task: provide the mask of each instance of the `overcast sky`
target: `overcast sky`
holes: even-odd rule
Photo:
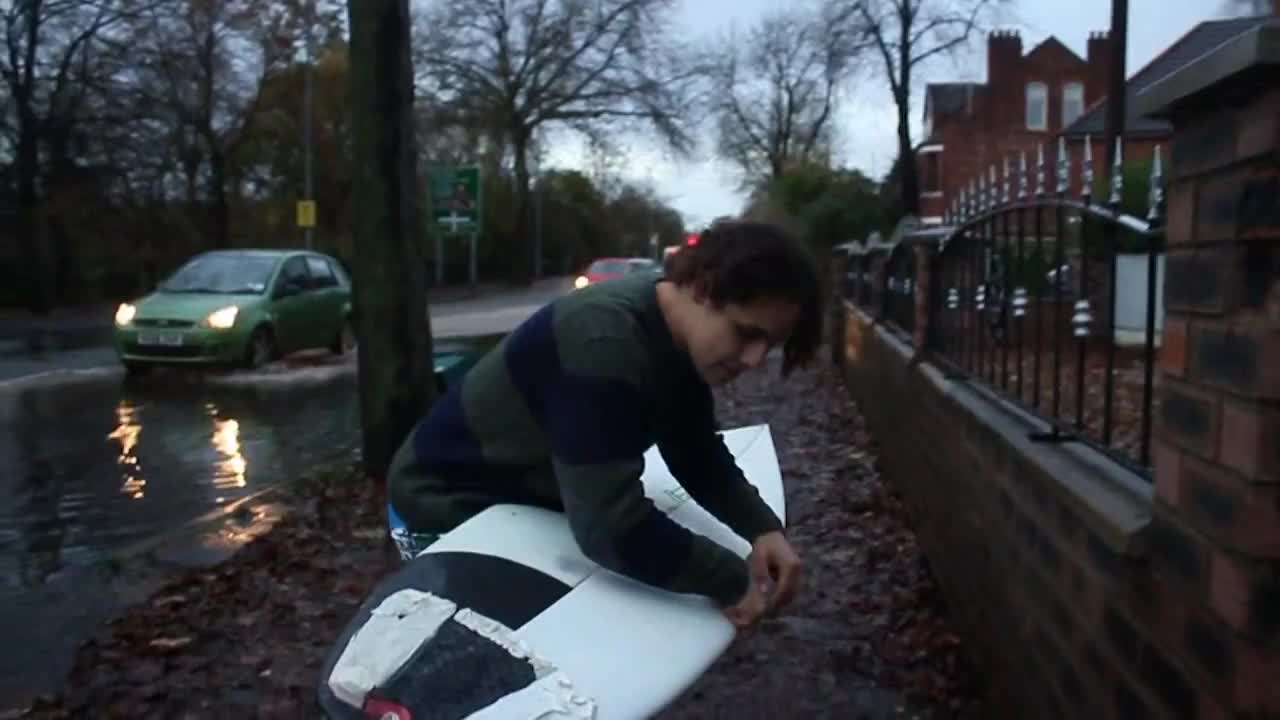
[[[739,213],[744,197],[736,191],[737,177],[729,167],[710,158],[712,141],[703,142],[702,157],[692,162],[672,163],[641,137],[633,140],[619,170],[635,180],[650,178],[661,195],[684,215],[691,227],[720,216]],[[878,74],[857,79],[837,119],[841,153],[839,160],[878,178],[888,171],[896,153],[896,117],[889,91]],[[1089,32],[1109,30],[1111,0],[1014,0],[999,27],[1021,31],[1024,53],[1052,34],[1083,58]],[[1130,0],[1126,72],[1130,76],[1200,21],[1222,17],[1223,0]],[[769,10],[796,3],[783,0],[684,0],[678,18],[690,38],[727,29],[732,23],[743,29]],[[926,68],[917,85],[917,92],[925,83],[960,80],[985,81],[985,37],[980,38],[963,58],[945,59]],[[548,166],[588,168],[580,144],[561,138],[549,138]],[[913,139],[919,140],[919,102],[912,107]]]

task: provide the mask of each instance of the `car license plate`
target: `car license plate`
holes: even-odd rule
[[[184,337],[182,333],[172,332],[162,332],[160,333],[139,333],[137,342],[141,345],[166,346],[180,346],[184,344]]]

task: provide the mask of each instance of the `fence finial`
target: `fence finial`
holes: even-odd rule
[[[1057,193],[1063,195],[1067,192],[1069,179],[1070,161],[1067,152],[1065,138],[1059,136],[1058,150],[1057,173]]]
[[[1018,175],[1019,179],[1018,199],[1023,200],[1027,198],[1028,194],[1028,174],[1027,155],[1025,150],[1021,150],[1020,154]]]
[[[1091,197],[1094,178],[1091,134],[1086,134],[1084,142],[1082,181],[1081,195],[1087,205]]]
[[[1156,145],[1154,149],[1152,168],[1150,179],[1150,188],[1148,200],[1149,204],[1147,218],[1149,225],[1155,227],[1162,223],[1164,208],[1164,197],[1162,159],[1162,150],[1160,145]]]
[[[1044,147],[1043,143],[1038,143],[1037,148],[1036,173],[1036,179],[1035,192],[1038,197],[1043,197],[1045,190],[1045,164]]]
[[[1011,199],[1010,161],[1008,156],[1002,157],[1002,203],[1007,205]]]
[[[1123,186],[1123,146],[1122,137],[1118,135],[1115,139],[1115,151],[1113,163],[1111,171],[1111,185],[1109,203],[1113,206],[1118,206],[1121,202]]]

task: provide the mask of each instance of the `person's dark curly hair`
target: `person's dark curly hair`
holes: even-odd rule
[[[729,304],[746,304],[763,299],[780,300],[797,304],[800,310],[795,328],[784,344],[782,373],[786,377],[795,367],[806,365],[816,353],[822,341],[823,297],[816,260],[803,242],[779,226],[759,221],[725,220],[717,222],[703,232],[695,245],[684,247],[670,256],[665,264],[665,276],[679,287],[696,287],[716,308]]]

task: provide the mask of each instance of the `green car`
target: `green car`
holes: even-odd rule
[[[117,355],[129,373],[138,373],[155,365],[232,366],[255,368],[277,358],[307,348],[328,348],[337,355],[349,352],[356,345],[351,322],[351,282],[337,259],[317,252],[278,250],[227,250],[202,253],[189,260],[148,295],[133,303],[121,303],[115,314],[114,342]]]

